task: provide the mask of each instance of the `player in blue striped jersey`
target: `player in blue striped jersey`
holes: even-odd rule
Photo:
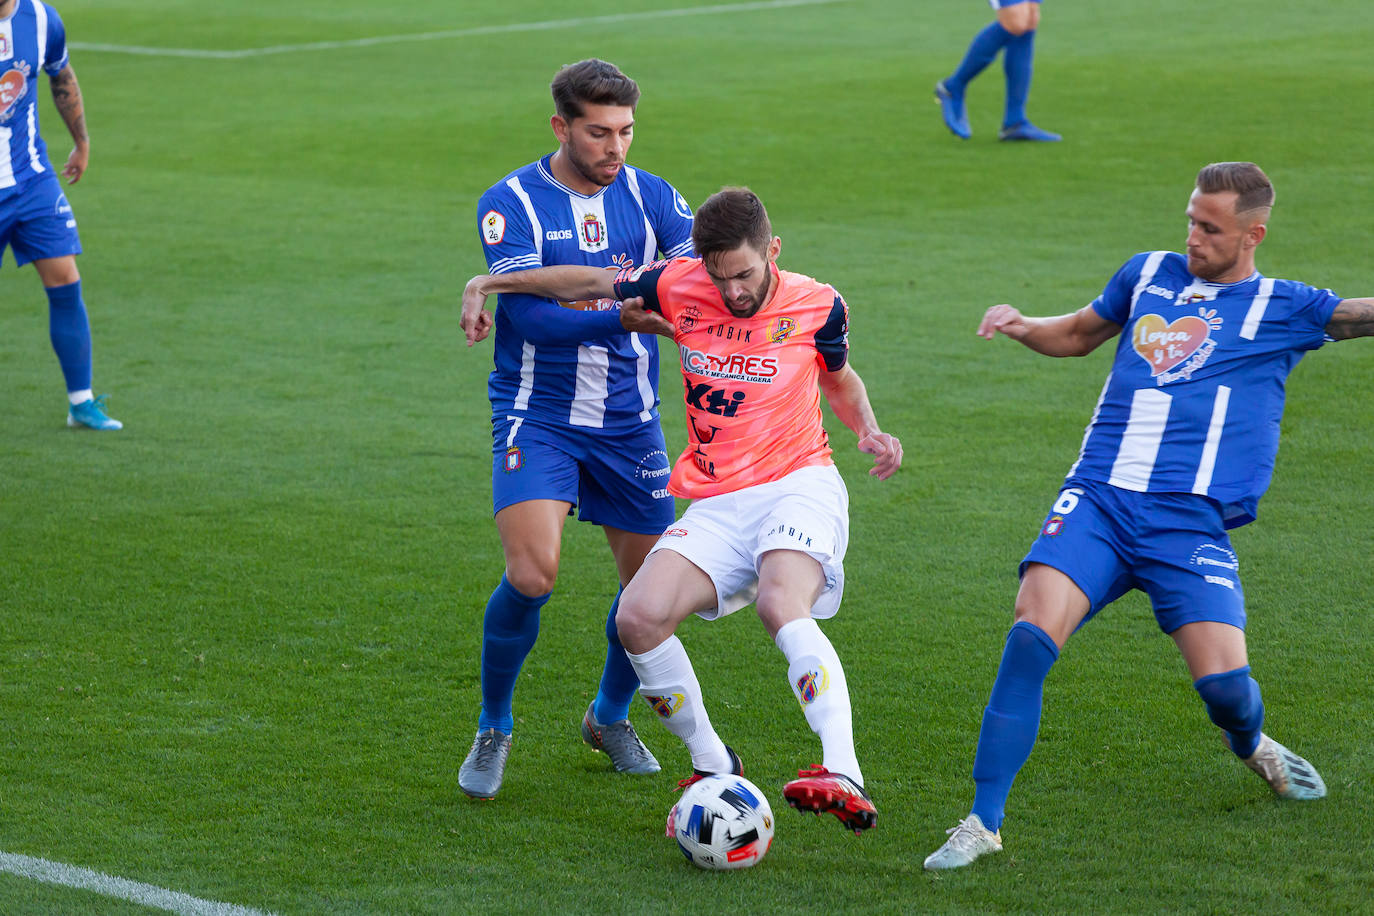
[[[495,318],[480,309],[462,317],[469,346],[495,326],[494,367],[487,387],[493,410],[493,501],[507,568],[485,609],[481,668],[482,702],[477,734],[458,777],[461,790],[474,797],[493,798],[501,784],[513,726],[512,702],[516,677],[538,634],[540,608],[549,598],[557,576],[563,524],[575,505],[580,519],[603,526],[623,588],[674,516],[674,501],[666,489],[670,466],[658,415],[659,350],[654,336],[624,332],[617,303],[610,300],[564,303],[526,296],[500,296]],[[624,161],[632,141],[638,86],[611,64],[594,58],[563,68],[552,83],[556,111],[551,120],[559,150],[506,176],[483,195],[478,206],[479,231],[491,275],[546,265],[583,265],[614,269],[692,253],[692,211],[671,184]],[[583,740],[608,755],[618,772],[655,773],[660,767],[628,721],[628,708],[639,684],[614,627],[618,592],[605,622],[607,654],[598,693],[582,719]]]
[[[81,251],[75,217],[51,164],[37,126],[38,72],[47,72],[54,102],[76,144],[60,172],[74,185],[85,172],[89,159],[89,143],[81,92],[67,53],[65,30],[56,10],[39,0],[0,0],[0,261],[9,246],[19,267],[32,261],[49,300],[50,341],[59,360],[68,392],[68,426],[115,431],[123,425],[103,413],[103,398],[93,398],[90,329],[75,258]]]
[[[1052,318],[1028,318],[1007,304],[989,309],[978,330],[987,339],[1001,333],[1047,356],[1083,356],[1120,333],[1112,369],[1065,484],[1022,565],[1014,619],[982,722],[973,769],[975,796],[970,814],[924,863],[930,869],[960,867],[1001,848],[1000,827],[1013,778],[1030,754],[1038,730],[1043,682],[1068,637],[1099,610],[1135,587],[1149,594],[1159,627],[1174,638],[1211,720],[1223,730],[1232,751],[1285,799],[1322,798],[1326,786],[1313,766],[1263,733],[1263,703],[1247,662],[1243,589],[1227,530],[1252,522],[1273,470],[1288,375],[1304,354],[1330,340],[1374,335],[1374,298],[1348,299],[1300,283],[1263,277],[1255,270],[1254,253],[1264,236],[1275,193],[1266,175],[1253,163],[1226,162],[1202,168],[1188,206],[1187,255],[1155,251],[1130,258],[1093,302],[1076,312]]]
[[[1006,93],[1003,123],[998,140],[1017,141],[1055,142],[1061,139],[1060,135],[1040,128],[1029,121],[1026,108],[1033,71],[1034,42],[1040,20],[1040,0],[988,0],[996,14],[996,20],[976,35],[954,73],[935,84],[935,96],[947,128],[961,139],[969,139],[972,133],[964,100],[968,83],[990,65],[999,52],[1003,52]]]

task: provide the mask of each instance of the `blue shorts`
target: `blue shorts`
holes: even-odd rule
[[[15,188],[0,191],[0,263],[7,246],[12,248],[17,267],[39,259],[79,254],[82,250],[72,209],[55,174],[49,171]]]
[[[1188,623],[1202,621],[1222,622],[1243,629],[1246,619],[1237,559],[1224,528],[1220,506],[1205,497],[1181,493],[1140,493],[1097,482],[1072,480],[1060,494],[1020,567],[1022,576],[1029,563],[1043,563],[1068,575],[1090,600],[1091,608],[1083,622],[1134,587],[1150,596],[1158,626],[1167,634]]]
[[[661,426],[655,419],[629,431],[608,431],[580,428],[573,430],[553,428],[526,419],[506,416],[493,418],[493,451],[492,484],[494,513],[518,502],[536,499],[564,500],[578,507],[580,520],[642,534],[660,534],[674,522],[676,502],[666,488],[671,470]]]

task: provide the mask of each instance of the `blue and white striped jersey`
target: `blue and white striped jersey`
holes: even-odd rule
[[[657,418],[659,362],[656,340],[619,330],[618,303],[608,300],[572,304],[588,315],[549,314],[550,301],[527,296],[501,295],[496,309],[494,363],[488,388],[494,416],[526,416],[554,426],[608,429],[634,426]],[[556,181],[547,156],[506,176],[481,197],[478,207],[479,230],[490,273],[496,274],[548,265],[586,265],[613,269],[691,254],[692,209],[664,179],[626,165],[613,183],[588,197]],[[546,319],[578,317],[577,331]]]
[[[44,142],[38,132],[37,109],[38,74],[40,70],[56,76],[68,63],[65,33],[62,22],[54,8],[37,0],[19,0],[7,18],[0,20],[0,151],[0,189],[15,187],[36,175],[51,170]]]
[[[1254,520],[1259,500],[1269,485],[1277,452],[1287,377],[1304,354],[1330,340],[1324,329],[1342,298],[1297,282],[1267,278],[1257,274],[1233,284],[1208,283],[1192,275],[1182,254],[1159,251],[1135,255],[1119,270],[1091,305],[1099,315],[1122,326],[1116,356],[1069,477],[1098,481],[1137,492],[1178,492],[1204,495],[1221,503],[1227,529]]]

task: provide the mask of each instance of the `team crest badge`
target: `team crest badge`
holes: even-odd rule
[[[685,334],[689,333],[695,329],[701,313],[694,305],[688,305],[679,316],[678,323],[680,331]]]
[[[504,471],[507,473],[513,473],[519,471],[523,466],[523,455],[519,446],[511,446],[506,451],[504,461]]]
[[[769,332],[769,339],[771,342],[778,343],[785,341],[795,331],[796,323],[794,319],[784,316],[777,319],[771,324]]]
[[[824,666],[817,666],[817,670],[804,672],[796,682],[797,693],[802,706],[808,705],[816,700],[829,686],[828,674]]]
[[[503,240],[506,223],[504,216],[493,209],[483,216],[481,223],[481,230],[484,242],[489,246],[498,244]]]
[[[1064,518],[1060,515],[1053,515],[1045,524],[1042,530],[1042,534],[1048,536],[1056,536],[1063,530],[1064,524]]]
[[[662,696],[643,695],[646,701],[661,718],[669,718],[679,710],[685,701],[684,695],[676,693]]]
[[[581,225],[581,234],[586,247],[596,250],[603,246],[605,235],[605,226],[595,213],[589,212],[584,215]]]
[[[10,38],[7,31],[0,31],[0,60],[9,59],[12,54],[10,42]]]

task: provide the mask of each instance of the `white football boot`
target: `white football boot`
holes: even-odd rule
[[[924,868],[928,870],[953,869],[969,865],[982,855],[1003,850],[999,832],[989,831],[977,815],[971,814],[965,819],[961,820],[957,826],[948,830],[949,838],[941,847],[925,859]]]
[[[1311,764],[1263,733],[1254,754],[1242,761],[1251,769],[1260,775],[1280,797],[1297,800],[1312,800],[1324,797],[1327,792],[1323,780]]]

